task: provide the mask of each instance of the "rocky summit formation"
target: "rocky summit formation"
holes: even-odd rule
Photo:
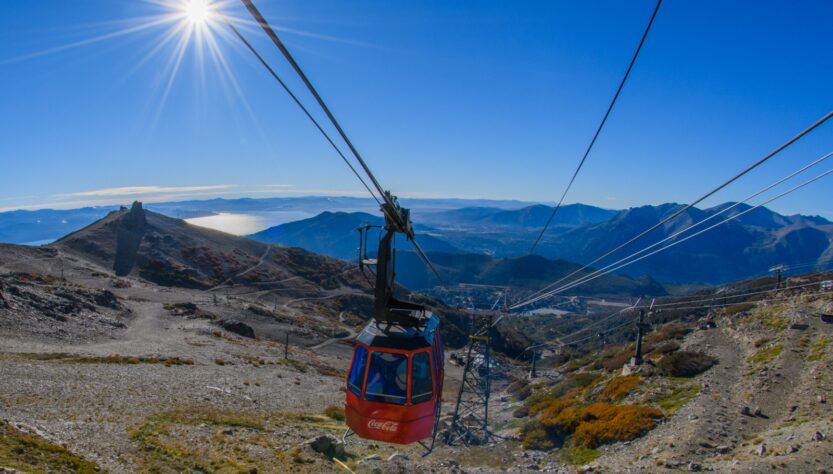
[[[140,202],[135,202],[131,207],[112,212],[102,219],[51,244],[53,247],[93,261],[114,271],[117,276],[136,275],[160,285],[202,289],[207,289],[225,284],[277,281],[293,277],[304,279],[314,284],[332,288],[344,285],[360,288],[366,287],[366,282],[350,272],[344,272],[344,262],[321,256],[299,249],[277,247],[189,224],[184,221],[145,210]]]

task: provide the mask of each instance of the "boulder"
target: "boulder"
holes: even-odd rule
[[[217,322],[217,325],[228,331],[239,335],[243,337],[254,339],[255,337],[255,333],[252,327],[240,321],[235,320],[231,319],[221,320]]]
[[[326,435],[322,435],[308,442],[310,446],[313,450],[322,454],[331,459],[334,458],[345,458],[345,453],[344,444],[340,441],[331,436]]]
[[[827,438],[826,437],[825,433],[819,432],[818,431],[814,434],[813,439],[815,441],[823,441]]]

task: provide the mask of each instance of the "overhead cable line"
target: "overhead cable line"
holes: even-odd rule
[[[832,110],[803,130],[769,153],[697,199],[691,203],[684,206],[672,214],[663,219],[659,222],[599,257],[553,283],[546,287],[550,288],[572,277],[636,241],[639,240],[669,222],[675,219],[701,202],[712,196],[747,174],[760,166],[797,141],[833,117],[833,110]],[[529,302],[513,305],[512,309],[527,305]]]
[[[690,235],[680,240],[673,242],[666,246],[630,261],[619,265],[602,273],[573,282],[556,289],[543,294],[529,301],[513,306],[518,307],[524,306],[567,290],[571,289],[642,260],[698,236],[715,228],[725,223],[732,221],[780,198],[798,190],[832,173],[833,169],[827,171],[788,190],[755,206],[743,211],[698,232]]]
[[[606,334],[617,330],[632,323],[636,322],[640,318],[636,317],[611,328],[609,328],[599,332],[598,334]],[[727,304],[721,304],[711,305],[695,306],[683,308],[674,308],[677,309],[707,309],[731,306],[737,303],[731,303]],[[788,300],[796,297],[794,296],[788,296],[786,297],[772,298],[764,300],[754,301],[754,303],[767,303]],[[566,344],[573,345],[597,337],[597,333]],[[811,296],[823,296],[833,294],[833,291],[826,291],[824,292],[816,292],[808,294]]]
[[[661,6],[662,0],[658,0],[648,23],[625,73],[605,113],[569,182],[540,233],[530,249],[529,254],[533,254],[537,246],[555,217],[569,191],[588,157],[608,118],[625,84],[643,46],[653,23]]]
[[[378,205],[382,205],[379,199],[344,154],[305,106],[269,64],[265,60],[253,46],[227,18],[223,16],[223,20],[235,35],[258,60],[304,113],[314,125],[354,174],[371,195]]]
[[[658,308],[665,308],[669,310],[674,310],[681,309],[678,305],[689,305],[693,303],[697,303],[710,301],[714,301],[718,299],[735,299],[783,291],[787,291],[815,286],[819,286],[820,282],[815,282],[811,283],[803,284],[788,287],[769,289],[770,290],[757,291],[746,293],[738,293],[731,295],[714,294],[712,297],[699,299],[657,304],[653,307]],[[736,302],[730,304],[738,304]]]
[[[406,234],[407,239],[413,246],[419,256],[442,284],[442,278],[437,270],[417,241],[409,223],[404,221],[402,216],[398,213],[393,211],[398,207],[392,195],[385,191],[332,112],[295,59],[268,22],[251,0],[240,0],[252,16],[283,55],[300,78],[337,131],[360,165],[376,190],[386,205],[381,207],[383,211],[398,228]]]
[[[711,215],[652,244],[617,261],[612,263],[589,274],[578,278],[574,281],[584,280],[599,274],[608,274],[607,270],[611,268],[667,242],[674,239],[684,233],[708,222],[732,210],[770,190],[828,159],[833,156],[833,152],[830,152],[801,168],[778,180],[766,187],[721,210],[716,212]],[[534,299],[539,295],[543,294],[558,283],[557,282],[537,291],[527,297],[527,301]]]

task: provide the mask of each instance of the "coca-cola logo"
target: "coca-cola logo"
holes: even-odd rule
[[[398,423],[391,421],[383,421],[375,419],[370,419],[367,424],[368,428],[372,429],[385,431],[392,432],[396,432],[398,429]]]

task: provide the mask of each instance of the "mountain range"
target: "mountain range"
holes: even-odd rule
[[[649,275],[662,283],[687,283],[696,282],[719,284],[766,273],[774,264],[799,265],[804,269],[828,266],[833,258],[833,223],[818,216],[784,216],[765,208],[752,209],[746,204],[728,203],[706,209],[691,208],[673,221],[627,247],[613,259],[601,263],[607,264],[678,233],[696,223],[708,219],[704,224],[676,238],[681,239],[734,215],[736,219],[622,269],[619,274],[641,276]],[[419,215],[418,238],[427,251],[488,256],[521,265],[513,260],[528,254],[531,246],[552,211],[551,207],[536,205],[514,210],[479,207],[423,213]],[[545,257],[585,264],[626,242],[651,226],[682,209],[684,205],[671,203],[655,206],[645,206],[615,211],[580,205],[565,206],[560,209],[553,226],[541,241],[535,252]],[[251,236],[261,241],[305,248],[320,253],[344,259],[354,259],[358,242],[355,228],[365,224],[379,225],[382,219],[363,213],[323,213],[312,218],[273,227]],[[450,273],[474,274],[458,268]],[[466,266],[479,260],[468,256]]]
[[[828,266],[833,258],[833,223],[819,216],[784,216],[765,208],[758,208],[695,238],[622,269],[619,274],[639,277],[647,275],[663,283],[698,283],[718,284],[765,273],[775,264],[800,264],[804,270],[819,266]],[[404,201],[412,210],[420,245],[429,253],[436,253],[438,260],[455,262],[445,270],[465,280],[492,281],[483,272],[485,267],[525,265],[511,260],[526,255],[552,212],[552,207],[515,201],[413,199]],[[161,215],[184,218],[218,215],[222,213],[267,216],[261,222],[285,222],[250,235],[253,239],[266,243],[302,248],[315,253],[346,260],[356,260],[359,235],[355,229],[366,224],[379,226],[383,223],[372,200],[360,198],[311,196],[298,198],[224,199],[148,204],[147,209]],[[563,205],[536,249],[549,262],[560,260],[582,264],[588,263],[680,209],[683,205],[670,203],[622,210],[611,210],[580,204]],[[71,210],[16,211],[0,213],[0,241],[12,243],[47,243],[116,211],[119,207],[94,207]],[[722,213],[731,203],[705,209],[692,208],[670,223],[621,252],[619,258],[675,234],[693,223],[710,218],[709,226],[726,218]],[[399,273],[415,289],[428,285],[421,270],[414,268]],[[403,268],[408,264],[408,243],[400,239],[396,242]],[[368,240],[370,257],[373,253],[378,230],[371,230]],[[725,215],[749,211],[749,207],[742,203]]]

